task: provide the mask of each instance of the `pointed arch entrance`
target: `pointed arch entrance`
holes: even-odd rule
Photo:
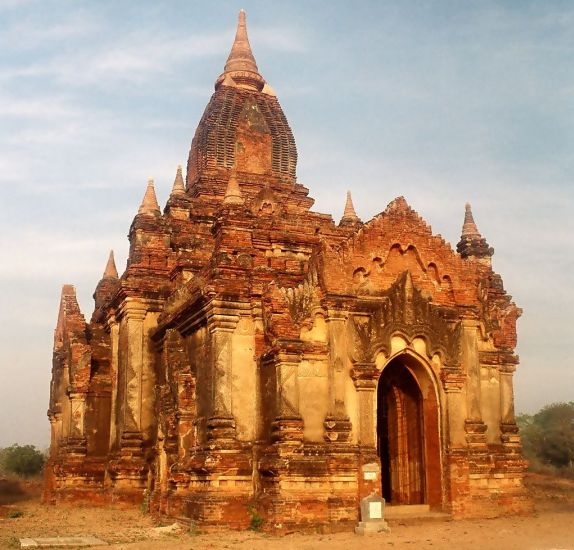
[[[390,361],[384,368],[379,379],[377,390],[377,449],[381,464],[382,495],[392,505],[428,504],[435,508],[440,507],[442,491],[439,433],[439,409],[433,381],[421,363],[415,358],[407,354],[401,354]]]

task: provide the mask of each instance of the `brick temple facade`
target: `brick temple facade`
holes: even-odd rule
[[[246,528],[254,513],[264,518],[266,528],[346,527],[357,523],[360,499],[375,490],[392,506],[424,505],[455,517],[487,517],[531,510],[522,482],[525,467],[513,408],[513,377],[516,367],[516,321],[520,314],[491,265],[492,250],[480,234],[467,204],[461,239],[455,251],[399,196],[369,222],[359,220],[349,195],[342,220],[337,225],[330,215],[312,212],[313,200],[296,178],[297,151],[293,135],[275,93],[260,74],[247,39],[245,16],[241,11],[234,45],[192,141],[185,175],[178,169],[170,196],[162,213],[151,180],[129,231],[130,248],[126,271],[119,278],[112,255],[94,293],[95,309],[89,322],[81,314],[72,285],[64,285],[55,335],[49,416],[52,431],[50,456],[46,470],[46,500],[52,502],[82,500],[105,503],[148,503],[152,512],[211,525]]]

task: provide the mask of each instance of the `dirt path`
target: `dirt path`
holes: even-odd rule
[[[156,526],[151,517],[142,515],[139,510],[120,510],[108,508],[44,506],[39,503],[38,486],[27,486],[20,495],[0,496],[0,548],[19,548],[18,539],[23,537],[52,536],[93,535],[111,544],[113,549],[140,550],[162,549],[173,550],[235,549],[244,550],[306,549],[311,550],[363,550],[383,548],[449,549],[453,548],[495,550],[505,549],[536,550],[574,549],[574,481],[534,475],[529,475],[528,484],[537,505],[537,514],[533,517],[512,517],[488,520],[443,521],[390,522],[392,533],[361,537],[348,533],[317,535],[305,535],[295,534],[279,537],[250,532],[233,532],[198,534],[186,532],[159,534],[153,530]],[[21,512],[21,517],[12,517],[16,512]]]

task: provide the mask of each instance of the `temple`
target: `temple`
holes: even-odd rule
[[[119,277],[112,253],[94,294],[95,308],[89,321],[81,314],[72,285],[64,285],[55,335],[50,402],[51,446],[46,471],[45,498],[48,502],[75,501],[148,505],[153,513],[219,527],[246,528],[256,513],[268,529],[346,528],[357,523],[360,499],[374,491],[386,498],[388,508],[415,505],[461,518],[529,512],[531,505],[522,483],[525,468],[513,407],[513,377],[516,367],[516,320],[521,314],[491,266],[492,249],[481,235],[468,204],[456,252],[399,196],[370,221],[361,222],[348,193],[343,217],[337,225],[330,215],[312,212],[313,199],[296,177],[297,153],[294,137],[276,95],[260,73],[248,41],[244,11],[240,12],[236,36],[229,56],[193,138],[185,173],[178,167],[170,196],[162,212],[151,179],[129,230],[129,255],[125,271]]]

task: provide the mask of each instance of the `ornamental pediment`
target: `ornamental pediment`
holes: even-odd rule
[[[374,301],[360,313],[352,315],[350,325],[352,346],[350,354],[353,362],[373,362],[379,350],[389,356],[391,348],[391,340],[393,336],[400,335],[410,343],[416,338],[421,338],[426,342],[428,357],[439,354],[447,367],[458,368],[460,361],[460,340],[462,328],[455,309],[434,304],[428,295],[414,285],[410,272],[406,271],[399,276],[395,282],[378,300]]]

